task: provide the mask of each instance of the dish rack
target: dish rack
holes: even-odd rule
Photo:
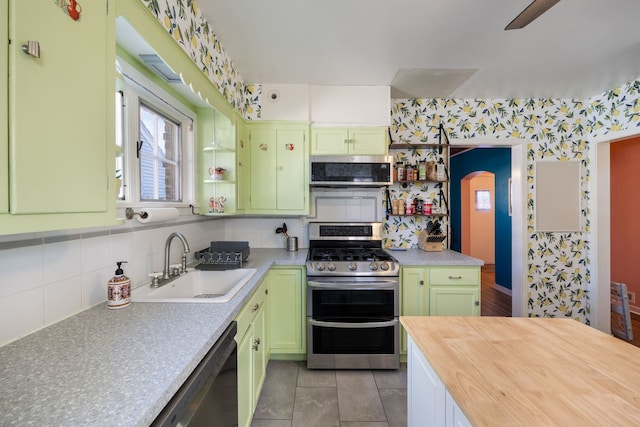
[[[200,263],[196,265],[196,269],[207,270],[227,270],[231,269],[242,268],[243,264],[247,260],[250,253],[248,242],[240,241],[212,241],[210,247],[206,248],[195,253],[195,258]]]

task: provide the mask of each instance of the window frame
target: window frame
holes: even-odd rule
[[[172,95],[118,56],[117,63],[123,82],[121,89],[124,94],[123,98],[124,106],[123,129],[124,139],[124,200],[117,199],[117,207],[129,207],[134,205],[140,207],[187,207],[196,201],[195,186],[195,163],[194,158],[197,115],[193,110],[179,101]],[[142,104],[180,125],[180,197],[181,201],[151,200],[142,200],[140,185],[140,162],[137,156],[137,143],[140,139],[140,117],[139,112]]]

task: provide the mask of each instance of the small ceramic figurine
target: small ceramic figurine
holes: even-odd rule
[[[221,196],[218,198],[211,197],[209,203],[209,212],[212,213],[224,213],[224,203],[226,202],[226,198],[223,196]]]

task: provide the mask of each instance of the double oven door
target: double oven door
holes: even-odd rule
[[[397,369],[399,365],[399,283],[397,277],[384,278],[366,277],[308,277],[307,289],[307,368],[324,369]]]

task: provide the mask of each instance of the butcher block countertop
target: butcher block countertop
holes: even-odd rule
[[[401,317],[401,322],[407,331],[473,426],[622,426],[640,425],[640,349],[632,345],[572,319],[485,317]]]

